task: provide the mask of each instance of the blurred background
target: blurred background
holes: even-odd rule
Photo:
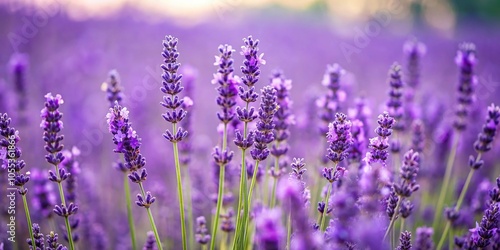
[[[79,159],[86,187],[96,193],[103,205],[98,216],[123,218],[124,210],[117,214],[112,206],[115,193],[111,190],[121,188],[122,177],[111,166],[114,159],[112,142],[105,123],[105,118],[109,105],[101,88],[110,70],[115,69],[120,73],[125,105],[130,108],[132,124],[143,140],[143,153],[148,160],[148,168],[153,174],[151,180],[159,182],[157,195],[163,202],[176,199],[174,188],[175,182],[171,146],[161,135],[169,125],[162,118],[160,85],[162,40],[166,34],[179,38],[180,61],[183,67],[190,66],[190,77],[195,77],[193,120],[194,163],[200,171],[212,171],[212,165],[207,163],[212,149],[217,143],[216,90],[210,82],[216,69],[213,65],[218,45],[228,43],[238,51],[244,37],[250,35],[260,40],[260,49],[266,61],[258,88],[267,84],[271,70],[281,69],[295,84],[291,92],[297,124],[296,130],[317,130],[309,127],[315,114],[309,113],[311,104],[324,91],[321,82],[327,64],[338,63],[348,72],[342,83],[348,93],[348,104],[357,96],[367,97],[374,117],[384,109],[388,89],[387,73],[392,62],[406,63],[403,51],[405,41],[416,38],[425,44],[427,53],[422,59],[421,94],[429,105],[454,105],[458,75],[454,59],[458,45],[462,40],[477,44],[479,63],[477,69],[479,82],[477,93],[480,110],[474,114],[482,122],[485,105],[495,101],[499,103],[500,70],[500,0],[417,0],[413,1],[383,0],[124,0],[0,0],[0,112],[9,112],[21,134],[24,157],[30,168],[46,168],[39,112],[43,107],[44,95],[49,92],[61,94],[66,103],[62,106],[66,149],[76,145],[82,151]],[[14,81],[15,66],[19,64],[25,65],[24,87],[20,88]],[[164,228],[178,235],[177,225],[164,223],[169,218],[162,218]],[[170,207],[172,213],[163,213],[163,217],[176,218],[177,207]],[[244,58],[235,52],[235,64],[238,69]],[[105,230],[119,235],[121,231],[113,231],[114,225],[104,224]],[[214,206],[211,202],[201,201],[198,209]],[[213,184],[211,179],[201,175],[197,181]],[[454,112],[444,110],[441,114],[445,121]],[[215,190],[192,195],[206,198]],[[115,235],[109,239],[116,246],[119,237]],[[296,136],[292,141],[307,140]],[[476,131],[469,136],[475,138]]]

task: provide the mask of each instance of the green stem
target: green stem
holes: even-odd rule
[[[475,171],[473,168],[471,168],[468,175],[465,183],[460,194],[459,198],[455,207],[455,209],[457,212],[460,208],[462,204],[464,199],[472,178]],[[451,225],[449,220],[446,224],[445,230],[441,236],[437,250],[441,248],[444,243],[444,239],[449,235],[447,235]],[[478,154],[476,158],[476,162],[480,160],[482,154]]]
[[[191,185],[190,175],[189,175],[187,166],[183,166],[185,167],[184,181],[186,192],[187,202],[186,206],[187,212],[187,218],[189,237],[189,244],[190,248],[191,248],[195,247],[193,245],[195,241],[194,236],[193,214],[192,206]]]
[[[275,199],[276,194],[277,182],[278,176],[273,176],[274,179],[273,184],[272,194],[270,204],[270,208],[272,208],[275,206],[275,202],[276,198]],[[275,174],[278,173],[279,169],[279,157],[275,157],[274,166]]]
[[[267,204],[269,208],[270,206],[270,202],[268,196],[269,189],[268,185],[269,177],[269,171],[268,164],[265,164],[264,181],[262,184],[263,188],[262,194],[263,198],[263,204]]]
[[[445,199],[449,186],[455,158],[459,141],[460,135],[459,131],[454,135],[450,153],[448,157],[445,173],[443,184],[440,193],[434,216],[434,221],[433,225],[434,231],[436,231],[440,221],[444,204]]]
[[[130,233],[131,241],[133,250],[136,250],[136,242],[135,227],[132,212],[131,200],[130,195],[130,188],[129,179],[127,175],[128,174],[124,174],[124,183],[125,197],[126,201],[127,215]]]
[[[287,239],[286,250],[290,250],[291,236],[292,229],[291,222],[291,209],[288,215],[287,222]]]
[[[446,237],[444,236],[447,235],[449,228],[450,230],[450,225],[449,220],[446,224],[445,228],[443,232],[440,240],[438,245],[436,249],[439,250],[441,250],[444,243]]]
[[[255,165],[251,182],[250,189],[249,188],[248,202],[249,206],[251,206],[251,202],[253,193],[254,185],[255,187],[256,178],[258,170],[259,162],[261,161],[257,160],[255,164]]]
[[[325,206],[320,220],[320,230],[323,231],[324,229],[324,224],[326,220],[325,217],[326,217],[326,213],[328,209],[328,204],[331,191],[332,185],[334,184],[330,183],[327,185],[329,185],[327,190],[327,194],[324,201]]]
[[[218,189],[217,206],[216,214],[214,220],[216,222],[214,222],[212,230],[211,245],[210,249],[213,250],[215,249],[216,235],[218,230],[218,226],[219,222],[220,212],[223,202],[224,179],[225,170],[225,166],[223,164],[219,169],[220,173],[219,174],[219,185]]]
[[[25,213],[28,225],[28,229],[30,237],[32,241],[32,244],[34,247],[35,241],[32,228],[33,225],[32,224],[31,218],[27,201],[25,193],[22,197]]]
[[[245,162],[246,154],[246,149],[241,149],[242,155],[240,179],[239,196],[239,200],[237,210],[237,220],[236,224],[235,237],[233,245],[233,249],[242,249],[244,246],[246,234],[246,228],[245,224],[248,211],[248,205],[246,195],[247,190],[246,169],[246,160]],[[243,136],[246,140],[247,136],[248,123],[244,121],[244,131]],[[241,217],[241,209],[243,205],[243,217]],[[246,108],[248,111],[249,104],[250,103],[246,103]]]
[[[150,207],[146,207],[146,208],[151,226],[152,229],[155,236],[156,243],[159,250],[162,250],[163,248],[161,242],[156,225],[154,221],[154,220]],[[144,188],[141,182],[137,183],[139,184],[140,190],[144,198],[146,196]]]
[[[173,142],[174,159],[175,163],[176,174],[177,182],[178,195],[179,199],[180,221],[181,225],[182,241],[183,250],[187,250],[186,230],[185,225],[184,204],[183,198],[181,170],[180,167],[179,155],[178,146],[177,142]],[[176,133],[177,129],[176,123],[174,123],[173,126],[173,133]]]
[[[386,239],[394,224],[397,218],[398,212],[399,212],[399,208],[401,204],[401,196],[397,203],[394,214],[391,219],[390,223],[384,235],[383,241],[384,240]]]
[[[70,250],[74,250],[75,248],[70,225],[69,220],[67,216],[64,217],[65,222],[68,239]],[[67,207],[66,204],[64,192],[61,182],[57,182],[62,205],[66,207]],[[62,180],[61,179],[59,172],[59,168],[58,165],[54,165],[56,174],[58,180]]]

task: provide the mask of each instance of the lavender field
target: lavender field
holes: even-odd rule
[[[500,118],[500,6],[492,0],[468,5],[457,1],[354,1],[350,4],[335,0],[273,1],[214,0],[207,3],[175,1],[134,3],[125,1],[20,1],[0,1],[0,250],[6,249],[133,249],[221,249],[305,250],[314,249],[500,249],[500,140],[498,133]]]

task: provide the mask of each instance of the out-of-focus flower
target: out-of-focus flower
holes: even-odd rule
[[[285,232],[284,228],[281,224],[281,211],[276,208],[270,210],[264,211],[259,214],[256,219],[256,231],[255,240],[261,249],[270,250],[275,250],[282,249],[283,245],[282,239],[284,238]]]
[[[474,72],[474,67],[477,63],[476,54],[476,46],[472,43],[462,43],[459,47],[455,60],[460,72],[459,75],[458,98],[458,105],[455,112],[456,118],[453,124],[456,130],[461,131],[465,130],[468,122],[467,117],[469,116],[470,110],[472,105],[475,100],[475,88],[477,84],[477,78]]]
[[[207,244],[210,240],[211,237],[210,236],[206,227],[206,221],[204,216],[201,216],[196,218],[196,232],[195,236],[196,240],[199,244],[203,245]]]

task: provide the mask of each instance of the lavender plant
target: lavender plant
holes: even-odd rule
[[[167,35],[163,41],[163,50],[162,55],[164,58],[164,64],[160,65],[163,71],[162,76],[162,84],[161,91],[167,96],[164,96],[161,105],[168,110],[162,116],[166,121],[172,124],[172,132],[168,128],[163,135],[167,140],[171,142],[173,146],[174,160],[176,173],[179,204],[180,216],[182,235],[182,241],[183,249],[187,250],[187,243],[184,211],[185,209],[184,204],[183,189],[178,146],[178,142],[182,141],[187,135],[188,132],[181,127],[176,126],[185,118],[187,112],[181,107],[184,101],[184,99],[179,98],[178,94],[182,92],[183,88],[181,85],[181,81],[182,75],[177,73],[181,64],[176,61],[179,55],[177,48],[178,39]]]
[[[258,82],[260,74],[260,65],[264,65],[265,61],[262,54],[258,55],[259,47],[259,40],[255,39],[255,41],[251,35],[243,40],[245,45],[242,48],[241,54],[245,59],[241,67],[242,75],[242,83],[248,88],[246,89],[242,86],[238,86],[238,95],[245,104],[245,106],[236,108],[237,117],[244,125],[243,133],[237,130],[236,134],[235,145],[241,149],[241,168],[239,194],[239,200],[237,208],[236,231],[235,230],[234,248],[241,248],[245,245],[245,241],[247,236],[247,224],[249,212],[249,208],[247,192],[246,165],[246,151],[253,145],[255,137],[254,133],[248,131],[248,124],[256,119],[255,108],[249,105],[257,100],[258,94],[256,93],[254,85]],[[239,212],[243,209],[243,215]]]
[[[159,235],[150,207],[154,203],[156,199],[149,191],[146,192],[142,183],[147,179],[147,172],[145,167],[146,161],[140,151],[141,141],[136,132],[132,127],[129,121],[129,112],[126,108],[121,106],[116,102],[114,107],[110,109],[106,117],[109,127],[109,131],[113,136],[113,141],[116,146],[113,152],[123,154],[125,162],[123,167],[129,171],[128,178],[134,183],[138,184],[141,193],[137,195],[136,205],[145,208],[148,214],[152,230],[154,232],[157,246],[161,250],[162,246]]]
[[[58,187],[61,205],[55,205],[53,212],[59,216],[64,218],[65,222],[66,232],[69,244],[71,250],[75,249],[74,240],[71,229],[71,226],[69,217],[77,213],[78,207],[75,203],[71,202],[67,203],[65,194],[62,182],[68,179],[71,174],[67,172],[65,168],[60,165],[64,158],[62,151],[63,147],[62,141],[64,137],[63,135],[59,134],[63,127],[62,116],[63,114],[59,111],[60,105],[64,103],[62,98],[58,93],[55,97],[49,92],[45,97],[45,108],[42,109],[41,116],[43,119],[40,126],[44,131],[43,136],[44,141],[46,142],[45,149],[48,153],[45,158],[48,163],[54,166],[55,171],[49,170],[49,180],[56,183]]]

